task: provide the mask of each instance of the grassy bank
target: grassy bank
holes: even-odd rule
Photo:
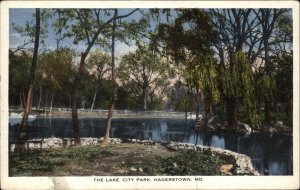
[[[97,175],[101,176],[122,175],[126,176],[157,175],[221,175],[221,166],[226,162],[219,158],[200,152],[187,152],[189,151],[175,152],[171,151],[161,146],[149,146],[134,144],[125,144],[110,145],[105,147],[93,145],[64,148],[46,149],[29,153],[14,153],[10,155],[9,172],[9,176],[86,176]]]

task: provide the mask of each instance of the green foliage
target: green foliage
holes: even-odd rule
[[[88,146],[79,146],[68,148],[62,148],[45,150],[29,153],[21,154],[15,153],[10,156],[9,165],[10,168],[9,173],[10,176],[26,175],[27,176],[41,176],[49,174],[52,175],[55,170],[60,169],[68,170],[69,167],[80,163],[92,162],[98,159],[114,156],[115,154],[111,149],[107,148],[100,149],[99,146],[91,145]]]
[[[20,103],[20,97],[21,91],[26,89],[28,84],[29,76],[31,65],[32,59],[32,55],[30,52],[26,51],[22,51],[18,53],[13,55],[10,51],[9,58],[9,104],[12,105],[19,105]]]
[[[293,70],[293,58],[292,54],[282,53],[279,54],[271,60],[275,65],[276,69],[275,80],[276,86],[275,93],[278,99],[283,102],[288,102],[291,97],[292,99],[293,93],[293,81],[292,76]]]
[[[119,87],[117,91],[116,109],[124,110],[125,109],[129,109],[133,110],[137,108],[138,107],[137,102],[138,102],[136,98],[123,87]]]
[[[82,77],[82,81],[80,83],[79,94],[82,100],[88,104],[86,105],[91,105],[96,92],[96,98],[95,107],[108,108],[111,95],[112,82],[108,79],[110,75],[110,66],[111,58],[109,54],[105,53],[98,49],[94,49],[96,50],[90,52],[89,57],[88,55],[86,66]]]
[[[110,104],[111,96],[112,83],[110,80],[102,79],[100,80],[98,79],[96,84],[95,85],[94,77],[90,75],[83,75],[83,79],[80,84],[79,92],[78,93],[78,98],[79,98],[89,107],[92,103],[95,90],[97,91],[96,101],[95,104],[95,108],[99,108],[106,109],[108,108]]]
[[[221,175],[220,167],[223,162],[220,158],[200,152],[196,151],[182,151],[174,156],[166,158],[160,158],[160,164],[155,166],[150,166],[146,168],[146,171],[150,173],[150,174],[159,175],[204,175],[208,176],[213,175]]]
[[[279,31],[278,30],[279,35],[275,37],[277,38],[276,39],[280,38],[284,40],[286,40],[286,38],[292,41],[293,37],[293,22],[292,15],[288,14],[283,14],[278,17],[276,24]]]
[[[109,54],[105,53],[98,49],[96,49],[90,53],[87,59],[87,63],[86,67],[87,73],[88,71],[91,76],[92,74],[96,83],[97,81],[97,79],[101,79],[106,78],[110,75],[108,73],[110,69],[111,58]]]
[[[195,102],[194,99],[195,94],[192,92],[190,92],[187,85],[183,83],[179,80],[178,79],[174,85],[174,86],[168,88],[168,92],[167,93],[169,101],[167,107],[168,105],[168,109],[172,109],[172,110],[184,112],[187,111],[195,110],[196,108]]]
[[[267,100],[272,101],[274,96],[274,91],[276,87],[275,81],[274,78],[267,75],[264,75],[260,77],[256,82],[257,94],[266,98]]]
[[[201,57],[197,57],[191,61],[185,69],[184,72],[185,79],[192,88],[195,88],[200,90],[203,94],[205,103],[208,104],[216,103],[220,100],[220,95],[218,87],[218,79],[216,67],[217,66],[215,60],[210,56],[203,56]],[[207,105],[205,106],[209,106],[211,105]]]
[[[119,65],[117,69],[117,75],[120,80],[122,84],[127,90],[129,92],[136,97],[141,99],[143,104],[144,92],[146,96],[148,102],[150,94],[156,92],[159,88],[162,94],[163,90],[169,83],[169,79],[172,78],[174,71],[170,66],[168,62],[158,55],[148,47],[144,47],[140,46],[140,47],[137,51],[133,53],[129,53],[123,56]]]
[[[43,82],[43,84],[49,88],[56,90],[62,90],[69,84],[69,80],[72,79],[74,73],[73,62],[73,52],[68,49],[60,49],[57,51],[53,51],[45,52],[41,54],[39,59],[40,65],[38,69],[39,78],[38,83]]]
[[[166,51],[178,62],[185,62],[187,59],[190,52],[193,55],[204,55],[211,52],[210,47],[215,39],[216,41],[216,31],[213,30],[211,19],[205,11],[197,9],[177,9],[176,11],[178,15],[174,21],[159,25],[158,31],[159,35],[162,40],[166,45]]]
[[[286,118],[285,120],[287,125],[292,126],[293,116],[293,86],[293,81],[292,77],[293,69],[293,54],[282,53],[273,59],[275,60],[273,60],[276,66],[277,71],[275,77],[276,86],[275,93],[274,93],[276,97],[275,98],[282,103],[287,105],[286,114]]]
[[[246,56],[243,52],[236,52],[230,61],[230,68],[223,67],[221,71],[223,77],[221,79],[224,91],[223,93],[228,97],[241,98],[246,106],[247,114],[249,115],[250,123],[253,127],[258,127],[260,123],[259,117],[258,117],[256,109],[256,103],[254,87],[254,81],[252,72],[251,67]]]
[[[188,85],[198,93],[202,92],[206,108],[206,112],[211,112],[212,103],[219,101],[219,92],[217,86],[217,79],[216,64],[212,57],[212,52],[211,47],[216,38],[217,33],[213,28],[211,17],[205,11],[196,9],[175,9],[176,15],[174,22],[163,23],[159,25],[158,32],[160,38],[166,47],[164,51],[173,58],[178,65],[183,68],[183,75]],[[197,104],[199,104],[199,100],[197,100]]]

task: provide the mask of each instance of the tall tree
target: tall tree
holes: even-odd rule
[[[179,9],[173,23],[163,24],[159,25],[159,34],[166,45],[167,53],[173,57],[179,66],[184,68],[185,78],[189,85],[196,90],[196,94],[195,98],[197,106],[196,112],[198,117],[200,105],[201,95],[204,97],[206,108],[206,115],[212,114],[212,104],[218,95],[217,88],[215,88],[216,84],[216,79],[215,64],[212,58],[212,45],[217,33],[213,28],[209,14],[208,14],[202,10],[196,9]]]
[[[108,72],[110,69],[109,63],[110,59],[109,55],[100,51],[101,50],[96,50],[92,52],[91,52],[89,58],[88,56],[87,65],[87,72],[92,76],[94,92],[93,99],[91,105],[90,111],[93,111],[98,91],[99,91],[99,85],[103,79],[108,77],[109,76]]]
[[[217,83],[218,85],[218,80],[216,66],[216,60],[210,55],[199,57],[196,56],[190,60],[188,65],[185,67],[184,76],[185,80],[187,81],[190,86],[196,90],[196,101],[198,106],[203,99],[204,105],[204,116],[209,117],[213,115],[213,111],[212,108],[214,103],[217,103],[220,97],[218,88]],[[199,105],[196,111],[197,115],[199,114]]]
[[[147,97],[153,92],[160,87],[166,87],[170,78],[172,78],[173,70],[170,66],[168,62],[162,57],[158,56],[156,52],[147,47],[140,46],[135,52],[126,54],[122,58],[118,68],[118,74],[123,86],[126,86],[128,90],[142,100],[141,105],[142,110],[146,111],[148,107],[147,104]]]
[[[238,114],[239,113],[238,104],[240,100],[246,97],[246,94],[253,94],[252,89],[241,85],[235,86],[239,81],[231,82],[243,75],[247,78],[247,77],[252,81],[251,71],[250,74],[244,65],[245,62],[251,63],[248,55],[252,55],[252,49],[259,40],[253,40],[250,37],[251,32],[255,30],[257,23],[255,17],[251,17],[252,9],[211,9],[210,12],[212,16],[214,26],[218,31],[219,33],[214,44],[217,53],[220,59],[219,69],[218,70],[221,77],[221,82],[219,86],[221,90],[221,96],[225,96],[228,125],[229,126],[237,129],[239,121]],[[247,55],[247,60],[245,60],[243,53],[247,45],[248,50]],[[255,107],[255,102],[248,101],[244,99],[244,102],[248,102],[254,104],[250,107]],[[246,73],[237,72],[239,68]],[[228,74],[224,75],[224,70]],[[241,64],[238,62],[240,61],[244,62]],[[254,114],[253,117],[257,118]],[[240,87],[241,89],[236,89]]]
[[[116,25],[118,13],[118,9],[115,9],[114,12],[113,22],[112,31],[112,36],[111,57],[111,70],[112,86],[112,90],[111,103],[108,115],[105,132],[104,139],[102,143],[103,144],[108,144],[109,142],[109,136],[111,125],[112,116],[112,112],[113,112],[116,100],[116,84],[115,65],[115,37]]]
[[[18,106],[22,109],[24,108],[23,104],[24,102],[23,97],[24,89],[26,89],[28,84],[30,72],[30,68],[32,63],[32,56],[31,52],[23,50],[20,51],[13,54],[10,50],[9,57],[9,106]]]
[[[264,61],[265,73],[264,80],[268,80],[267,84],[274,84],[274,76],[272,76],[272,66],[269,58],[271,53],[270,49],[271,47],[271,39],[277,21],[280,16],[288,10],[285,9],[259,9],[259,10],[255,12],[259,21],[262,32],[262,38],[264,57]],[[269,125],[270,125],[272,118],[272,99],[273,95],[272,92],[274,88],[273,89],[271,85],[265,87],[271,89],[265,92],[264,96],[265,110],[265,122]]]
[[[33,83],[34,84],[36,68],[38,53],[39,46],[40,28],[40,9],[37,8],[36,11],[36,19],[35,34],[34,49],[33,54],[32,63],[30,71],[30,76],[28,84],[26,99],[26,102],[24,102],[24,113],[21,124],[20,123],[18,138],[18,144],[21,146],[17,149],[21,148],[20,149],[24,148],[25,143],[24,138],[24,132],[26,128],[26,125],[28,121],[28,117],[30,113],[31,109],[32,99]]]
[[[62,48],[58,50],[45,52],[41,54],[39,60],[40,64],[38,68],[38,76],[40,81],[38,81],[40,86],[40,87],[44,87],[45,91],[50,92],[50,113],[51,115],[51,110],[52,108],[54,95],[55,93],[59,93],[65,90],[69,84],[69,80],[71,79],[74,74],[73,63],[73,56],[74,56],[72,51],[68,49],[62,49]]]
[[[86,48],[81,54],[80,60],[77,72],[74,77],[71,93],[72,122],[74,133],[74,140],[75,144],[80,144],[80,133],[78,117],[77,108],[77,93],[78,85],[81,79],[84,69],[85,65],[85,61],[89,53],[95,44],[97,45],[104,46],[108,44],[107,40],[107,36],[111,35],[110,30],[111,23],[116,19],[126,18],[138,10],[137,9],[131,10],[128,14],[120,15],[115,18],[111,16],[111,10],[105,9],[64,9],[60,12],[62,17],[71,20],[69,23],[64,26],[70,29],[63,35],[68,36],[73,38],[75,44],[82,42],[86,43]]]

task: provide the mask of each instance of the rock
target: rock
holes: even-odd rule
[[[179,144],[178,147],[178,149],[185,149],[185,146],[181,144]]]
[[[56,144],[52,141],[49,141],[48,146],[52,147],[53,146]]]
[[[142,140],[140,143],[144,145],[149,145],[149,142],[146,140]]]
[[[282,125],[283,125],[283,122],[281,121],[277,121],[277,124]]]
[[[177,163],[173,163],[173,167],[176,168],[178,167]]]
[[[232,175],[231,171],[233,168],[233,164],[225,164],[221,166],[221,172],[227,174],[225,173],[230,172]]]
[[[138,169],[139,172],[143,172],[143,170],[140,166]]]
[[[130,171],[136,172],[137,170],[135,167],[131,166],[130,169]]]
[[[246,133],[249,134],[253,131],[252,130],[250,126],[244,123],[240,123],[239,126],[239,128],[241,131]]]
[[[126,170],[119,169],[115,171],[115,172],[119,174],[123,174],[126,173]]]

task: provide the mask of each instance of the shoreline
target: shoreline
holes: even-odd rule
[[[133,139],[109,138],[109,146],[114,147],[112,146],[122,145],[126,146],[128,144],[134,147],[138,146],[139,147],[141,146],[145,148],[148,147],[157,151],[162,148],[171,153],[186,151],[192,151],[201,152],[210,156],[214,157],[218,157],[229,162],[220,170],[223,170],[223,175],[253,175],[257,176],[261,174],[253,167],[252,162],[250,157],[244,154],[237,153],[233,151],[220,148],[210,147],[202,145],[196,145],[189,143],[180,143],[171,141],[167,142],[144,140]],[[42,149],[40,149],[39,145],[33,143],[29,144],[29,150],[39,150],[42,152],[46,150],[56,150],[60,148],[66,149],[74,147],[97,146],[101,147],[102,145],[103,137],[99,138],[81,138],[81,145],[73,145],[73,138],[58,138],[54,137],[52,138],[47,138],[43,139],[42,144]],[[13,150],[11,155],[12,157],[15,153]]]

